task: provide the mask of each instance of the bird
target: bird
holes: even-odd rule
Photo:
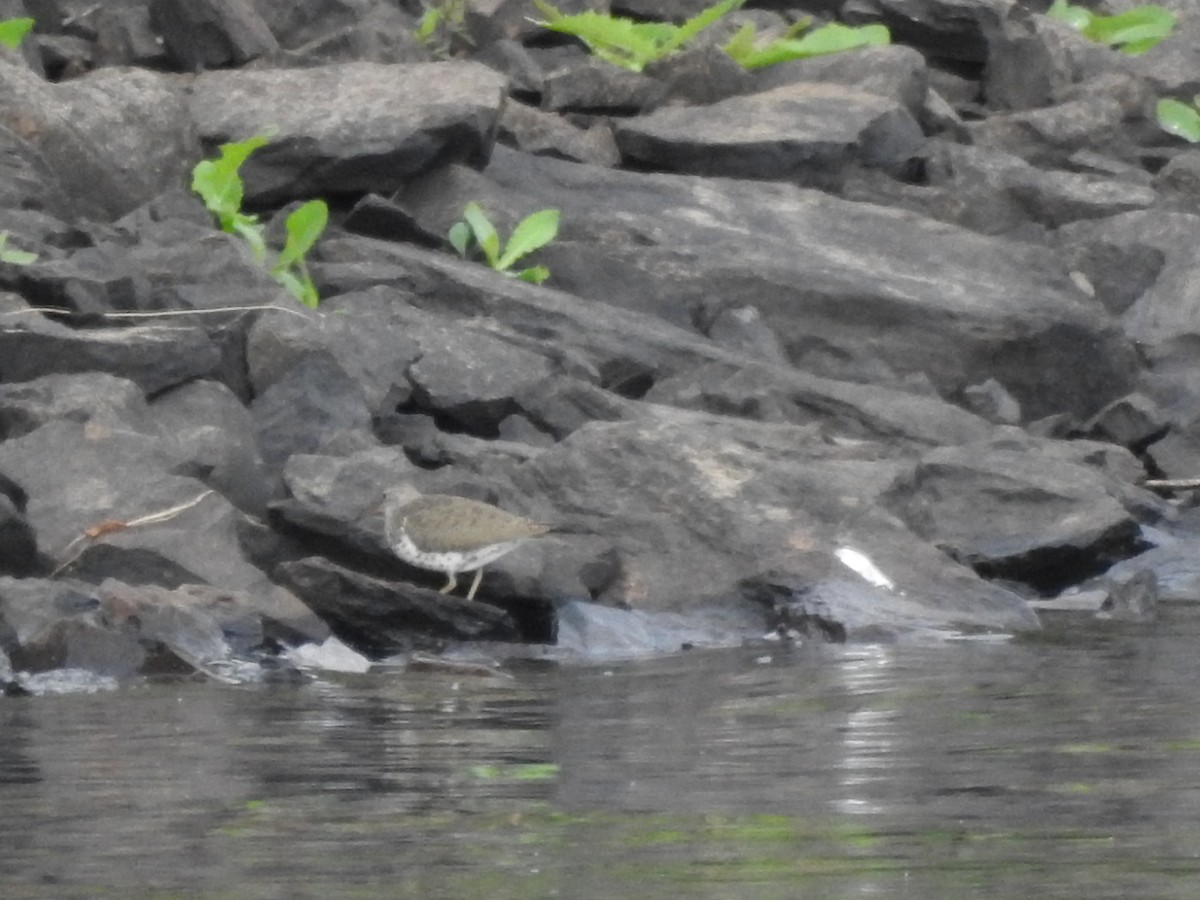
[[[444,494],[417,495],[409,485],[387,490],[380,504],[383,512],[385,536],[389,547],[399,558],[410,565],[447,574],[448,580],[439,593],[446,594],[456,589],[458,574],[474,570],[474,578],[466,596],[467,600],[473,600],[482,578],[483,567],[510,552],[528,539],[542,535],[552,530],[550,526],[516,515],[485,502]]]

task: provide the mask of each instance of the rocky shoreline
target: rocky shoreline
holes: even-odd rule
[[[1196,531],[1187,494],[1147,490],[1146,480],[1195,478],[1200,440],[1196,234],[1200,155],[1154,123],[1154,98],[1194,93],[1200,18],[1183,8],[1174,34],[1145,56],[1125,57],[1012,0],[932,0],[916,12],[894,0],[847,3],[844,20],[889,24],[895,44],[743,71],[712,43],[744,20],[769,30],[815,10],[801,3],[732,12],[709,40],[636,74],[593,59],[574,41],[544,33],[516,0],[466,15],[448,48],[417,43],[417,3],[224,1],[103,4],[26,0],[38,29],[18,51],[0,51],[0,228],[34,263],[0,263],[0,681],[22,691],[182,672],[234,680],[289,676],[299,664],[355,669],[392,654],[470,646],[489,654],[585,659],[777,636],[856,640],[1034,631],[1047,604],[1144,620],[1159,600],[1196,600]],[[562,529],[488,566],[476,601],[438,595],[439,576],[405,566],[389,552],[375,507],[384,488],[399,482],[487,501]],[[276,237],[297,201],[324,198],[332,219],[309,259],[320,307],[302,307],[187,190],[191,168],[219,145],[268,130],[272,140],[243,165],[247,201]],[[535,209],[561,210],[559,237],[532,257],[552,273],[532,286],[452,253],[444,235],[473,201],[506,233]],[[708,4],[667,3],[679,19]]]

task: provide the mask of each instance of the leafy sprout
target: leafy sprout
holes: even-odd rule
[[[1107,16],[1097,14],[1083,7],[1070,4],[1067,0],[1055,0],[1046,13],[1052,18],[1070,25],[1092,41],[1109,45],[1129,55],[1140,55],[1158,44],[1172,32],[1176,21],[1174,14],[1163,7],[1152,4],[1138,6],[1117,15]]]
[[[246,213],[242,210],[245,188],[239,169],[251,154],[269,142],[268,135],[260,134],[239,142],[221,144],[218,158],[199,162],[193,169],[192,188],[204,201],[208,210],[216,216],[223,231],[240,236],[249,246],[256,261],[267,266],[268,251],[264,228],[256,215]],[[314,309],[319,303],[319,294],[309,274],[305,258],[327,225],[329,209],[323,200],[310,200],[292,212],[285,221],[286,239],[284,247],[269,268],[272,277],[304,304]]]
[[[834,22],[825,25],[801,37],[797,36],[809,27],[811,19],[807,18],[790,27],[783,36],[761,46],[757,45],[755,26],[749,22],[745,23],[724,47],[726,53],[744,67],[750,69],[759,68],[790,60],[842,52],[866,46],[886,45],[890,43],[890,32],[886,26],[879,24],[849,26]]]
[[[635,71],[641,71],[646,66],[680,49],[705,29],[733,10],[739,8],[746,0],[722,0],[679,25],[662,22],[645,22],[588,11],[566,16],[545,0],[531,0],[546,18],[539,23],[548,29],[577,37],[598,57],[616,65]]]
[[[1190,105],[1175,99],[1165,98],[1158,101],[1156,108],[1157,119],[1161,127],[1169,133],[1179,136],[1192,143],[1200,143],[1200,96],[1199,94]]]
[[[25,36],[31,31],[35,24],[35,19],[26,17],[8,19],[0,21],[0,43],[14,50],[18,49]]]
[[[467,258],[472,239],[483,254],[487,263],[493,270],[512,275],[533,283],[542,283],[550,274],[545,266],[530,267],[514,273],[509,271],[517,261],[553,240],[557,234],[560,214],[557,209],[545,209],[532,213],[517,224],[506,245],[502,245],[499,234],[480,206],[472,200],[464,207],[463,220],[451,227],[448,236],[450,243],[460,255]]]
[[[0,263],[5,263],[22,266],[31,264],[39,258],[37,254],[8,247],[7,243],[9,236],[9,232],[0,230]]]

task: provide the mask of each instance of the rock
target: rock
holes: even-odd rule
[[[1165,511],[1149,493],[1139,497],[1087,457],[1087,443],[1063,443],[1022,438],[932,450],[890,489],[883,503],[917,533],[982,574],[1032,586],[1041,591],[1056,590],[1101,571],[1141,548],[1137,519]],[[1130,458],[1123,466],[1133,470],[1137,464]],[[986,505],[987,516],[978,513]]]
[[[991,422],[1004,425],[1018,425],[1021,420],[1021,410],[1019,404],[996,379],[989,379],[979,385],[969,386],[963,390],[964,403],[974,412]]]
[[[849,165],[859,163],[897,173],[905,170],[924,144],[919,126],[900,103],[836,84],[800,83],[783,85],[760,93],[739,96],[702,107],[665,107],[617,126],[616,143],[626,163],[662,170],[708,176],[772,178],[809,186],[833,187]]]
[[[33,312],[10,307],[10,311],[24,313],[7,317],[0,322],[0,375],[7,381],[27,381],[58,373],[82,373],[96,371],[130,379],[147,392],[161,391],[191,379],[217,373],[222,363],[222,353],[202,328],[191,326],[139,325],[124,327],[78,330],[69,328]],[[0,297],[0,310],[6,306]]]
[[[38,156],[38,163],[53,176],[54,189],[70,199],[70,208],[77,214],[108,220],[118,218],[151,198],[184,174],[185,156],[194,149],[180,87],[160,75],[146,71],[105,69],[60,85],[47,85],[25,69],[0,61],[0,113]]]
[[[1056,255],[1040,247],[988,238],[924,218],[778,184],[621,172],[543,159],[536,169],[499,147],[484,179],[451,167],[406,189],[403,201],[431,231],[447,227],[469,198],[499,209],[515,191],[529,207],[558,207],[572,229],[540,254],[557,289],[691,326],[700,309],[711,318],[722,308],[754,305],[781,340],[793,367],[841,380],[897,385],[906,376],[923,372],[945,396],[992,376],[1014,395],[1030,419],[1063,409],[1084,417],[1128,390],[1137,364],[1133,350],[1112,319],[1087,300],[1067,276]],[[930,246],[937,246],[939,266],[932,272],[924,262]],[[694,247],[722,246],[722,253],[686,251]],[[1045,378],[1057,385],[1054,393],[1044,390]]]
[[[179,0],[153,0],[149,5],[151,23],[156,28],[177,65],[186,71],[242,65],[255,59],[278,52],[279,46],[267,25],[248,0],[201,0],[194,2]]]
[[[483,66],[466,62],[385,65],[363,62],[335,64],[300,70],[239,70],[206,72],[197,77],[191,89],[189,110],[201,139],[212,144],[247,139],[271,124],[275,130],[270,143],[256,152],[241,168],[248,202],[281,203],[333,193],[388,192],[399,188],[407,179],[437,163],[455,159],[479,164],[487,160],[506,85],[503,77]]]
[[[1140,452],[1165,435],[1168,427],[1165,415],[1151,399],[1141,394],[1135,393],[1114,401],[1100,411],[1084,425],[1082,431],[1084,435],[1094,440],[1106,441],[1129,448],[1133,452]]]
[[[258,434],[258,444],[264,464],[277,471],[292,455],[312,452],[344,432],[367,432],[370,424],[370,413],[359,385],[333,361],[321,355],[312,355],[298,361],[257,397],[250,408]]]
[[[421,647],[435,647],[440,640],[452,639],[514,640],[517,634],[506,614],[487,604],[439,594],[435,591],[387,582],[346,569],[319,558],[310,558],[282,565],[277,572],[278,577],[326,621],[342,641],[370,657],[377,658]]]
[[[816,13],[892,27],[894,43],[744,72],[720,48],[747,22],[766,40],[801,13],[785,6],[733,12],[681,51],[632,74],[531,22],[526,0],[477,3],[418,45],[415,5],[375,0],[87,4],[36,2],[39,30],[23,56],[0,49],[0,234],[37,261],[0,260],[0,574],[0,685],[33,693],[108,689],[126,678],[167,671],[233,681],[295,675],[291,653],[361,670],[370,656],[486,638],[491,655],[545,657],[556,633],[572,657],[739,642],[774,627],[807,640],[883,640],[1037,628],[1028,598],[1079,589],[1134,622],[1154,604],[1194,589],[1189,495],[1176,484],[1169,504],[1139,488],[1148,476],[1194,477],[1200,446],[1193,153],[1152,120],[1157,96],[1189,97],[1197,20],[1185,15],[1161,51],[1130,59],[1006,0],[822,0]],[[441,579],[396,560],[373,509],[385,487],[402,480],[551,521],[557,533],[488,567],[475,605],[430,592]],[[259,216],[271,245],[264,265],[187,190],[192,167],[219,145],[273,126],[278,130],[243,166],[242,213]],[[534,286],[452,253],[446,234],[476,201],[505,241],[533,210],[560,210],[559,236],[518,261],[549,267],[549,281]],[[331,220],[303,261],[322,297],[318,309],[302,308],[271,273],[293,204],[320,196]],[[623,13],[683,21],[710,2],[631,3]],[[321,618],[361,653],[339,662]],[[170,67],[231,68],[172,75]]]

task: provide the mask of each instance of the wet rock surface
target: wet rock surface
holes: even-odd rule
[[[1195,377],[1197,154],[1156,128],[1153,101],[1177,87],[1199,26],[1186,16],[1163,45],[1136,60],[1092,43],[1014,0],[847,3],[842,20],[889,24],[894,44],[744,72],[710,38],[637,74],[616,68],[532,24],[520,3],[472,13],[440,43],[415,39],[419,3],[287,3],[25,4],[39,25],[21,52],[0,51],[0,228],[34,263],[0,262],[0,680],[17,690],[30,673],[78,669],[104,679],[190,675],[232,680],[279,677],[305,658],[355,670],[367,659],[476,641],[489,649],[561,642],[564,655],[585,659],[787,634],[814,641],[1038,628],[1033,602],[1052,600],[1139,622],[1158,601],[1195,599],[1194,532],[1186,513],[1200,442],[1200,378]],[[475,601],[437,594],[442,576],[405,566],[389,550],[376,506],[385,488],[400,483],[487,501],[554,526],[556,532],[488,566]],[[276,240],[295,201],[325,198],[332,220],[308,260],[322,303],[305,309],[188,192],[191,168],[221,143],[269,132],[273,138],[243,166],[247,202]],[[561,210],[559,237],[530,257],[552,273],[537,287],[453,254],[444,235],[476,201],[504,235],[535,209]],[[836,4],[736,11],[723,26],[783,27],[788,16],[830,16]],[[705,4],[677,3],[682,18]]]

